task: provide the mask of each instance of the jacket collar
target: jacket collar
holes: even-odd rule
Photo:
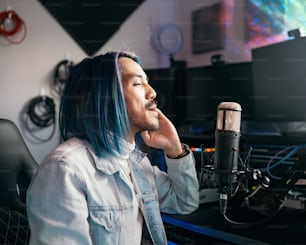
[[[120,142],[120,146],[122,150],[122,153],[116,152],[116,156],[99,157],[96,155],[91,145],[87,142],[85,142],[86,147],[89,155],[95,165],[97,169],[105,173],[106,174],[111,175],[119,171],[118,159],[129,159],[133,162],[139,162],[143,159],[146,154],[140,151],[134,142],[133,144],[129,143],[123,139],[121,139]]]

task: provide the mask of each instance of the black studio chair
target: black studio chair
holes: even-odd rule
[[[26,206],[25,204],[27,188],[38,166],[26,145],[16,125],[12,121],[5,119],[0,119],[0,244],[27,244],[29,238],[30,232],[27,219]]]

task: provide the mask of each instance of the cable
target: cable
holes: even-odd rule
[[[38,96],[34,98],[33,98],[30,103],[29,105],[28,114],[32,122],[37,126],[41,128],[47,127],[54,123],[55,119],[55,105],[53,99],[49,97],[45,96]]]
[[[17,44],[21,43],[25,38],[27,33],[25,22],[19,17],[15,11],[11,10],[8,11],[0,12],[0,34],[4,36],[10,43]],[[14,35],[21,31],[23,28],[23,36],[17,41],[15,41],[10,38],[9,37]]]
[[[55,132],[55,104],[52,98],[51,98],[47,96],[37,96],[30,101],[27,112],[28,118],[32,123],[40,129],[48,127],[52,125],[53,125],[53,128],[51,133],[49,137],[45,139],[40,138],[35,136],[33,128],[30,127],[28,121],[27,121],[26,125],[28,130],[32,135],[34,138],[40,141],[44,142],[50,140],[53,136]]]
[[[281,164],[285,161],[290,157],[299,151],[303,149],[306,145],[304,144],[301,145],[296,145],[287,147],[278,152],[272,157],[271,158],[267,164],[267,167],[263,170],[266,171],[269,175],[269,176],[275,179],[281,180],[283,178],[273,175],[270,170],[273,168],[274,168]],[[277,156],[278,157],[281,154],[285,152],[289,151],[290,149],[290,151],[287,155],[283,157],[278,161],[274,163],[273,162]]]
[[[227,215],[225,210],[223,213],[223,217],[229,222],[233,224],[240,225],[256,225],[264,223],[270,220],[278,214],[279,212],[283,207],[284,206],[283,203],[273,212],[275,213],[270,214],[270,215],[256,221],[246,222],[236,221],[228,217],[228,215]],[[226,211],[226,205],[228,204],[223,204],[225,205],[224,207]],[[225,201],[226,203],[228,202],[226,201]]]

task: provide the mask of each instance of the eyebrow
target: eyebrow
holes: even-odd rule
[[[131,76],[134,77],[138,77],[147,81],[148,83],[149,81],[148,75],[147,77],[146,75],[144,76],[139,74],[135,74]]]

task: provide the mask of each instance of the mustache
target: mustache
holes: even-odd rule
[[[149,109],[150,107],[154,105],[158,105],[157,100],[155,99],[149,102],[145,105],[145,109]]]

